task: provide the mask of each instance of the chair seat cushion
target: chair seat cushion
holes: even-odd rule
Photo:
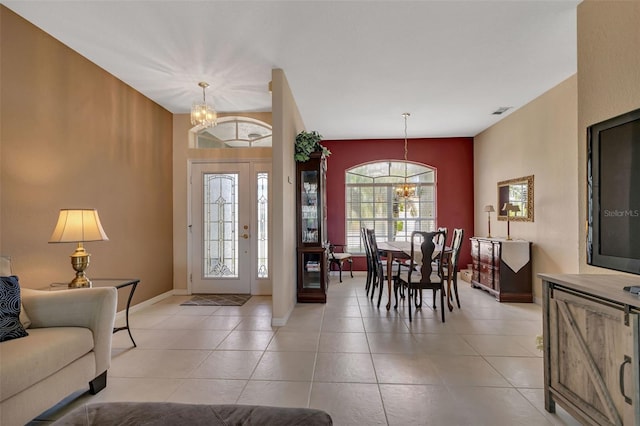
[[[349,259],[353,256],[349,253],[333,253],[332,255],[335,260],[344,260]]]
[[[415,284],[420,282],[422,279],[422,275],[418,270],[414,270],[411,275],[411,283]],[[430,277],[431,283],[440,284],[441,280],[437,273],[432,273]],[[399,278],[402,282],[408,283],[408,272],[403,272]]]

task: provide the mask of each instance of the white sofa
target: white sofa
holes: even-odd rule
[[[117,295],[115,288],[95,288],[53,291],[41,291],[22,288],[21,293],[22,304],[32,324],[27,330],[28,336],[0,343],[0,424],[4,426],[23,425],[74,392],[88,388],[90,392],[97,393],[106,386],[107,369],[110,365],[112,335],[116,311]]]

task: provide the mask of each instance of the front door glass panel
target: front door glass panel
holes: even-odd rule
[[[204,173],[203,178],[204,195],[203,206],[203,216],[204,220],[203,233],[203,278],[217,278],[221,277],[232,278],[238,277],[238,236],[236,232],[238,228],[238,173]]]

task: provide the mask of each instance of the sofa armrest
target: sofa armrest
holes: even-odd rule
[[[115,319],[117,300],[117,290],[111,287],[53,291],[42,291],[24,288],[21,289],[21,296],[24,307],[32,322],[31,328],[62,327],[83,327],[91,329],[94,339],[94,349],[96,361],[96,376],[107,370],[110,365],[112,336]]]

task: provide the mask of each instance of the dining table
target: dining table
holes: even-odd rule
[[[382,256],[386,257],[387,263],[387,270],[388,302],[385,309],[390,310],[391,304],[391,296],[393,276],[393,261],[398,260],[411,259],[411,241],[379,241],[377,244],[378,250]],[[447,285],[446,298],[449,311],[453,311],[452,297],[451,293],[452,271],[453,266],[451,261],[452,249],[445,246],[442,260],[447,266]]]

